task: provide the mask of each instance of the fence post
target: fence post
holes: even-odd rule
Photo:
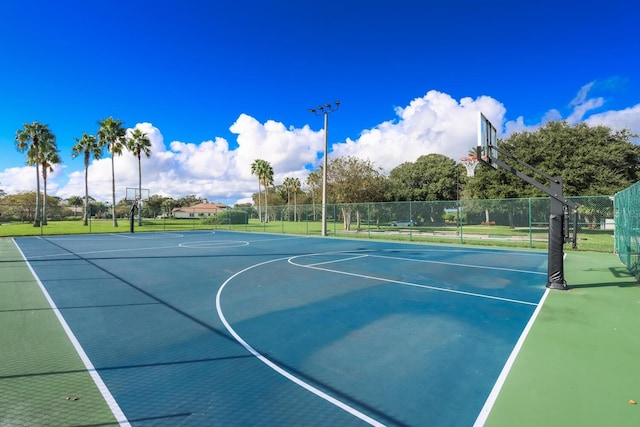
[[[533,248],[533,239],[532,234],[533,236],[532,223],[532,208],[531,197],[529,197],[528,200],[528,211],[529,231],[529,248]]]
[[[367,222],[368,238],[371,239],[371,211],[370,203],[367,203]]]
[[[413,221],[412,208],[412,202],[410,199],[409,204],[409,220],[412,221]],[[414,226],[410,225],[409,230],[409,241],[412,241],[412,235],[413,227]]]
[[[463,235],[463,226],[461,200],[458,198],[457,203],[457,218],[460,242],[460,244],[464,244]]]

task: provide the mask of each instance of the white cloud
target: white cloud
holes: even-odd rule
[[[640,135],[640,104],[618,111],[609,111],[592,115],[584,121],[590,125],[602,125],[607,126],[613,129],[620,130],[625,128],[630,130],[634,135]]]
[[[257,188],[257,180],[251,173],[251,162],[260,157],[270,162],[274,168],[276,183],[282,182],[287,175],[306,180],[307,171],[305,165],[317,166],[317,151],[323,143],[322,131],[314,132],[306,125],[302,129],[286,128],[281,122],[269,121],[263,124],[243,113],[230,128],[237,136],[238,148],[230,150],[228,141],[223,138],[195,143],[176,141],[171,142],[168,150],[159,130],[149,123],[140,123],[135,126],[146,133],[152,144],[151,157],[141,157],[142,187],[149,189],[151,194],[158,194],[177,198],[192,194],[218,202],[234,203],[239,200],[248,201]],[[111,157],[105,152],[106,157],[92,162],[89,168],[89,192],[92,197],[105,201],[111,200]],[[138,188],[138,158],[125,151],[122,156],[116,156],[114,162],[116,181],[116,200],[124,199],[126,187]],[[84,194],[84,170],[69,173],[69,182],[58,192],[61,197]],[[27,183],[33,183],[33,177]]]
[[[334,156],[355,156],[368,159],[387,172],[403,162],[412,161],[423,154],[438,153],[456,159],[467,155],[470,149],[477,145],[477,128],[478,112],[482,112],[500,131],[506,110],[502,104],[489,96],[482,96],[475,99],[465,98],[457,101],[447,94],[432,90],[423,97],[414,99],[408,106],[395,108],[398,120],[385,122],[370,130],[365,130],[357,140],[348,139],[343,143],[333,145]]]
[[[317,165],[317,154],[324,150],[323,131],[312,131],[307,124],[302,129],[286,128],[284,124],[270,120],[263,124],[259,123],[256,119],[245,114],[241,114],[234,124],[230,128],[231,132],[238,135],[237,139],[238,147],[235,151],[235,165],[241,178],[256,180],[251,176],[250,165],[254,160],[260,158],[269,161],[274,169],[276,182],[281,181],[287,176],[291,176],[301,178],[306,177],[305,164]]]
[[[575,124],[579,122],[584,122],[590,125],[603,125],[615,130],[628,129],[634,134],[640,135],[640,104],[621,110],[613,110],[591,114],[585,120],[585,116],[588,112],[605,105],[605,100],[601,97],[589,98],[589,92],[598,82],[593,81],[583,86],[578,92],[576,96],[569,104],[573,109],[566,118],[563,118],[560,112],[555,109],[549,110],[543,117],[540,123],[530,125],[526,125],[522,116],[518,117],[515,121],[509,121],[505,123],[505,131],[504,135],[508,136],[515,132],[533,131],[550,121],[566,120],[569,124]]]
[[[36,174],[35,167],[23,166],[25,167],[15,167],[6,169],[0,173],[0,181],[2,190],[7,194],[15,194],[24,191],[33,191],[35,187],[35,178]]]
[[[36,171],[35,166],[25,166],[21,167],[15,167],[6,169],[0,173],[0,188],[7,194],[14,194],[26,191],[35,191],[35,185]],[[47,176],[47,195],[56,195],[60,186],[57,180],[64,176],[65,165],[57,165],[53,171],[48,171]],[[42,169],[39,168],[41,191],[44,191],[42,177]]]
[[[257,191],[257,178],[251,175],[251,164],[257,157],[269,161],[275,170],[275,183],[280,183],[288,176],[297,177],[304,183],[309,167],[316,168],[320,162],[319,156],[324,150],[323,130],[314,131],[307,125],[297,129],[272,120],[262,123],[248,115],[242,113],[230,127],[231,132],[236,135],[237,148],[231,149],[228,140],[220,137],[198,143],[173,141],[166,145],[160,131],[149,122],[135,125],[149,136],[152,144],[151,157],[141,159],[143,186],[155,194],[177,198],[192,194],[218,202],[232,203],[249,201],[252,194]],[[497,127],[499,137],[507,137],[514,132],[533,131],[550,120],[563,120],[559,110],[549,110],[538,124],[526,124],[523,116],[509,122],[505,120],[506,109],[502,103],[488,96],[456,100],[447,94],[433,90],[402,107],[395,108],[395,118],[363,131],[358,138],[334,143],[331,156],[355,156],[368,159],[387,172],[403,162],[413,161],[422,154],[437,153],[456,159],[466,155],[477,143],[477,117],[480,110]],[[595,83],[589,83],[581,88],[570,104],[572,109],[565,121],[584,121],[590,124],[602,124],[618,129],[625,127],[636,133],[640,133],[640,104],[620,111],[609,111],[591,115],[585,120],[586,113],[604,104],[603,98],[589,98],[589,92]],[[67,171],[64,167],[58,167],[48,182],[49,194],[65,197],[84,194],[84,170]],[[102,201],[111,200],[111,159],[106,152],[106,157],[91,163],[89,170],[89,190],[92,197]],[[117,200],[124,198],[126,187],[138,187],[138,160],[129,152],[115,158]],[[35,189],[35,170],[31,167],[9,168],[0,173],[0,187],[9,194]]]

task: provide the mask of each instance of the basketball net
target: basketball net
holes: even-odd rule
[[[461,162],[465,167],[467,171],[467,177],[474,177],[475,169],[477,166],[479,162],[477,158],[477,156],[465,156],[467,157],[462,157],[460,160]]]

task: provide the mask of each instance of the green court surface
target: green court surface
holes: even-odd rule
[[[640,426],[640,405],[629,403],[630,399],[640,403],[640,287],[614,254],[582,252],[568,252],[565,264],[565,277],[573,289],[566,291],[551,291],[513,366],[501,392],[485,425],[489,427],[590,426]]]
[[[514,426],[640,426],[640,405],[631,405],[629,399],[640,402],[640,334],[640,288],[613,254],[568,251],[564,275],[573,289],[569,291],[550,291],[486,419],[487,427]],[[39,426],[118,425],[116,419],[68,337],[42,291],[12,240],[0,238],[0,426]],[[152,419],[142,422],[133,425],[154,425]]]
[[[12,240],[0,238],[0,426],[46,426],[117,425],[116,421],[104,399],[68,338],[62,326]]]

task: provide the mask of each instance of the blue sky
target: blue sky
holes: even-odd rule
[[[153,138],[153,154],[143,162],[143,185],[153,193],[176,197],[194,193],[215,201],[231,203],[248,198],[258,187],[248,168],[253,159],[263,158],[273,163],[277,185],[288,175],[304,179],[309,168],[318,166],[323,144],[322,120],[307,111],[320,103],[341,100],[340,110],[330,115],[331,155],[355,155],[369,159],[385,170],[434,151],[457,159],[475,144],[475,118],[480,110],[498,127],[502,138],[517,130],[534,129],[550,119],[606,124],[640,133],[640,39],[636,30],[639,7],[629,1],[588,2],[580,1],[405,1],[326,0],[322,2],[237,0],[231,1],[21,1],[10,0],[0,3],[0,188],[9,193],[35,189],[35,172],[24,166],[24,155],[15,150],[14,135],[24,122],[46,122],[56,135],[63,160],[49,181],[50,193],[64,197],[83,194],[83,162],[70,156],[74,138],[97,131],[97,121],[110,116],[123,120],[127,127],[139,126]],[[106,158],[89,167],[89,193],[97,199],[109,199],[111,174]],[[125,186],[137,187],[137,165],[128,155],[116,159],[117,198],[124,197]]]

